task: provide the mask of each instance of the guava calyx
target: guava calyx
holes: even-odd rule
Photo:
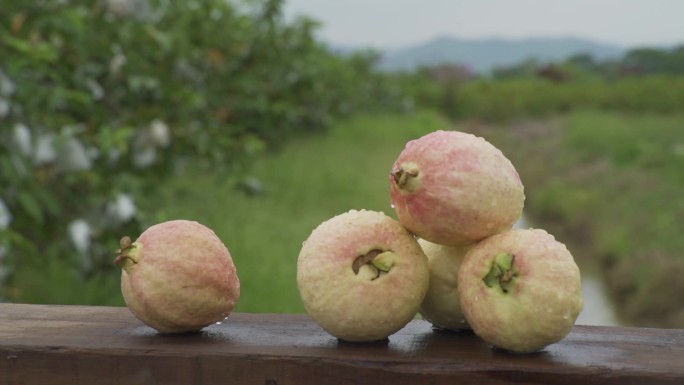
[[[393,266],[395,262],[395,256],[393,252],[389,251],[385,251],[376,256],[371,262],[373,266],[381,272],[386,273],[390,271]]]
[[[395,259],[394,257],[394,253],[390,251],[386,251],[378,249],[373,249],[365,254],[357,257],[352,264],[352,270],[357,276],[362,266],[366,265],[372,272],[371,277],[372,275],[371,281],[379,278],[381,274],[385,274],[389,272],[394,264]]]
[[[483,281],[488,288],[493,288],[498,286],[504,293],[508,293],[514,283],[514,279],[519,275],[513,267],[515,259],[515,255],[507,252],[502,252],[494,256],[490,269],[483,279]]]
[[[138,247],[138,243],[132,243],[131,238],[125,235],[120,241],[120,248],[115,251],[117,255],[114,260],[115,264],[126,271],[126,272],[130,272],[130,270],[134,265],[138,263],[138,253],[133,251]]]
[[[402,163],[398,169],[392,172],[392,176],[395,183],[399,189],[409,192],[413,192],[417,190],[420,186],[420,173],[417,165],[412,163]]]

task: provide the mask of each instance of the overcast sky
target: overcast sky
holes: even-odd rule
[[[667,45],[684,44],[684,0],[286,0],[285,13],[288,18],[303,13],[323,23],[318,35],[324,41],[340,45],[382,48],[395,48],[420,43],[439,36],[451,36],[461,38],[474,38],[575,37],[587,38],[628,47],[651,45]]]

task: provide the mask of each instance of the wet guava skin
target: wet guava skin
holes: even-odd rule
[[[430,273],[429,287],[419,311],[422,317],[438,328],[452,330],[469,330],[470,327],[461,309],[458,288],[457,276],[460,265],[469,247],[465,246],[448,246],[436,244],[419,238],[420,244],[428,259],[428,265]]]
[[[154,225],[145,230],[127,252],[131,255],[131,260],[123,268],[121,278],[121,288],[124,299],[131,312],[142,321],[162,333],[178,333],[199,330],[204,327],[224,319],[229,315],[240,297],[240,282],[231,256],[225,245],[211,229],[195,221],[175,220]]]
[[[389,177],[392,204],[399,220],[409,231],[424,239],[438,244],[457,246],[472,244],[493,234],[510,229],[521,216],[525,198],[523,185],[515,168],[500,150],[484,139],[468,133],[440,130],[408,142],[394,163]]]
[[[426,257],[414,237],[395,220],[383,213],[366,210],[352,210],[327,220],[314,229],[303,245],[298,257],[297,270],[297,283],[300,295],[307,311],[322,328],[337,338],[347,341],[372,341],[385,339],[406,325],[416,314],[427,289],[429,276]],[[354,260],[373,250],[389,251],[388,255],[392,266],[387,273],[378,274],[365,264],[356,274],[352,267]]]
[[[583,306],[580,271],[571,254],[563,243],[556,241],[552,235],[541,229],[514,229],[482,240],[470,249],[462,262],[458,277],[458,287],[462,309],[475,333],[486,341],[499,348],[522,353],[537,351],[564,338],[570,331]],[[510,282],[505,285],[507,292],[498,284],[488,286],[485,278],[492,268],[492,263],[496,256],[505,254],[514,256],[511,266]]]

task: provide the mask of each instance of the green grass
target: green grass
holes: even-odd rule
[[[563,118],[559,123],[562,128],[555,159],[548,162],[549,167],[534,196],[543,215],[560,215],[569,223],[580,223],[593,227],[597,251],[619,258],[634,252],[646,253],[657,249],[684,259],[684,237],[680,236],[682,229],[682,214],[684,210],[684,149],[684,117],[651,115],[629,116],[614,114],[585,112],[572,114]]]
[[[392,165],[407,141],[437,129],[449,129],[449,123],[436,113],[423,112],[409,115],[375,116],[359,117],[339,124],[326,134],[297,139],[284,145],[278,152],[260,158],[250,165],[247,174],[263,182],[263,194],[250,196],[235,188],[235,181],[229,178],[223,180],[207,172],[191,171],[181,177],[165,182],[155,195],[140,205],[154,221],[182,218],[196,220],[212,228],[228,247],[236,264],[241,283],[241,298],[235,311],[295,313],[304,311],[296,286],[296,263],[301,244],[318,224],[335,215],[354,209],[368,209],[382,211],[394,217],[389,200],[389,173]]]

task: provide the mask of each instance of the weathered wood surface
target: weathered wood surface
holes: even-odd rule
[[[426,321],[416,320],[383,343],[363,344],[343,343],[326,333],[306,315],[234,314],[221,325],[213,325],[198,333],[179,335],[160,335],[134,318],[126,308],[103,307],[0,304],[0,385],[35,384],[262,384],[270,385],[303,384],[494,384],[517,383],[548,384],[684,384],[684,330],[578,326],[562,341],[534,354],[517,355],[493,349],[471,333],[457,333],[434,330]]]

